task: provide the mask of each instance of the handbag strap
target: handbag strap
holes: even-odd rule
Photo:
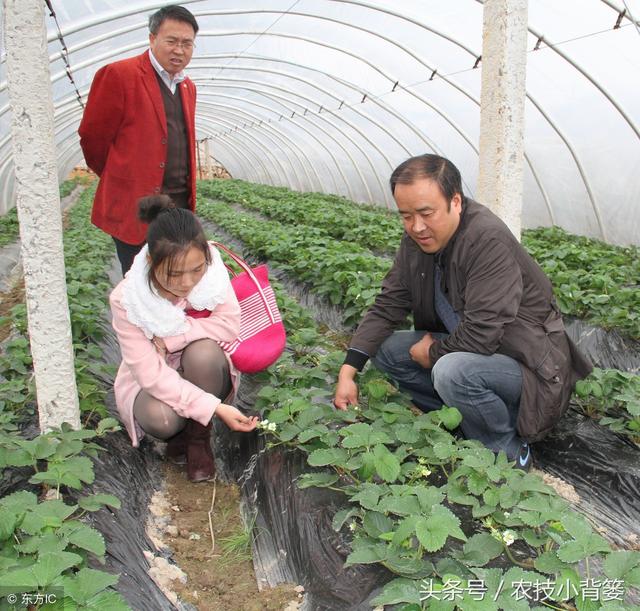
[[[270,319],[272,324],[276,324],[276,320],[263,289],[250,266],[238,255],[233,251],[219,242],[211,241],[209,243],[218,249],[226,253],[251,279],[255,285]],[[229,271],[236,276],[235,272],[226,266]]]

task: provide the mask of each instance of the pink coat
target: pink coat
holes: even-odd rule
[[[131,323],[122,304],[122,288],[126,279],[118,284],[110,295],[113,327],[117,335],[122,355],[122,360],[115,379],[114,390],[117,409],[135,448],[144,434],[135,421],[133,414],[133,404],[141,388],[173,408],[179,416],[195,420],[204,425],[208,424],[222,399],[206,392],[197,386],[182,378],[177,371],[183,349],[191,342],[205,338],[228,342],[233,341],[238,335],[240,328],[240,307],[231,285],[224,303],[218,305],[208,318],[186,318],[189,328],[185,333],[163,338],[168,351],[166,361],[156,350],[151,340],[146,337],[142,329]],[[238,373],[228,357],[234,393],[239,381]],[[184,299],[174,304],[183,309],[191,307],[188,301]]]

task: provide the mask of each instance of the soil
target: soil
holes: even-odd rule
[[[13,307],[18,304],[24,303],[25,299],[24,292],[24,280],[21,278],[7,293],[0,292],[0,318],[7,316]],[[9,334],[11,330],[11,324],[9,320],[6,323],[0,326],[0,341],[3,341]]]
[[[259,592],[250,555],[250,545],[237,552],[225,550],[225,542],[246,532],[240,513],[240,494],[236,485],[217,481],[194,484],[187,480],[183,466],[167,463],[165,473],[166,487],[164,494],[168,507],[168,520],[163,529],[162,540],[172,551],[172,559],[186,575],[185,583],[175,579],[171,587],[180,599],[203,611],[276,611],[297,609],[302,596],[303,588],[294,584],[284,584],[272,589],[266,588]],[[215,496],[211,517],[214,539],[213,552],[209,516],[215,488]]]

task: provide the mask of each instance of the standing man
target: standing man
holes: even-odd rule
[[[463,195],[459,170],[448,160],[433,154],[409,158],[393,172],[389,183],[406,230],[393,265],[382,284],[382,290],[356,330],[340,373],[333,404],[340,410],[357,403],[358,390],[355,378],[370,356],[377,367],[390,375],[422,411],[437,409],[444,404],[458,408],[462,415],[461,429],[467,438],[478,440],[495,452],[503,450],[516,467],[528,470],[532,459],[528,443],[546,435],[566,410],[575,381],[589,374],[591,367],[566,334],[548,279],[502,221],[487,208]],[[394,331],[413,313],[415,331]]]
[[[195,210],[195,122],[196,87],[184,72],[192,57],[198,25],[193,15],[182,6],[170,5],[159,10],[149,18],[149,48],[141,55],[103,66],[95,75],[79,130],[80,142],[87,165],[100,177],[92,212],[92,223],[112,236],[124,276],[144,242],[147,227],[137,218],[137,202],[140,197],[156,193],[167,193],[178,207]]]

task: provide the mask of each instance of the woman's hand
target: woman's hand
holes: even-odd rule
[[[250,418],[246,416],[236,408],[228,404],[220,403],[217,407],[215,413],[232,431],[248,432],[253,430],[256,428],[258,421],[258,417],[252,417]]]
[[[167,348],[163,338],[154,336],[151,340],[156,350],[160,355],[163,359],[166,358],[167,352]]]

